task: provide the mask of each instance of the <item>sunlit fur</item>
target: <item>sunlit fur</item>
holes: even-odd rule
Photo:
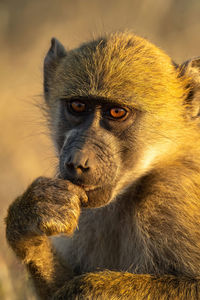
[[[137,110],[137,119],[127,135],[127,142],[134,146],[129,150],[129,159],[118,162],[121,177],[113,188],[111,197],[105,206],[92,208],[80,208],[80,197],[90,200],[81,189],[69,183],[66,189],[63,179],[52,180],[45,178],[35,182],[22,197],[18,198],[10,207],[7,219],[7,239],[19,257],[26,263],[34,281],[38,293],[42,299],[113,299],[148,299],[153,300],[196,299],[200,298],[200,154],[199,121],[199,88],[200,84],[199,67],[199,59],[195,59],[177,67],[164,52],[147,41],[130,33],[117,33],[85,44],[76,49],[66,52],[61,44],[54,41],[45,60],[44,70],[45,80],[45,96],[50,128],[59,155],[61,150],[58,141],[63,136],[64,140],[73,133],[60,132],[60,101],[74,97],[86,97],[128,106]],[[46,235],[54,235],[65,232],[65,235],[48,239]],[[109,146],[118,149],[119,144]],[[42,210],[41,203],[46,205]],[[40,205],[35,207],[34,201]]]

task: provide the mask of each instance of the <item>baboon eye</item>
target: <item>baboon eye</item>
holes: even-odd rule
[[[109,113],[111,117],[116,119],[120,119],[124,118],[127,114],[127,110],[123,108],[119,107],[114,107],[110,109],[109,112]]]
[[[70,102],[70,107],[71,111],[75,112],[76,113],[81,113],[86,111],[86,104],[84,102],[77,100],[72,100],[74,101]]]

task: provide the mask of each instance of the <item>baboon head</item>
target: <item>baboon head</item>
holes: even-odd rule
[[[88,207],[96,207],[104,205],[120,194],[128,191],[134,182],[146,174],[161,162],[169,161],[183,145],[183,135],[191,133],[192,123],[187,116],[188,104],[186,100],[190,83],[189,75],[185,77],[187,65],[176,66],[166,54],[156,47],[143,39],[131,34],[122,33],[113,35],[85,44],[74,50],[66,51],[62,45],[56,39],[52,39],[51,47],[45,59],[44,66],[44,86],[46,103],[49,111],[51,131],[59,157],[59,168],[60,176],[84,188],[88,196]]]

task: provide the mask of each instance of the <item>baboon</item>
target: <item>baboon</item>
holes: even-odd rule
[[[60,42],[53,38],[44,62],[44,93],[49,125],[59,159],[58,174],[54,179],[42,177],[37,178],[28,188],[25,193],[14,201],[9,208],[6,220],[6,233],[8,242],[18,256],[25,264],[32,277],[39,299],[148,299],[152,300],[183,299],[200,299],[200,131],[199,124],[200,88],[200,58],[192,59],[181,65],[174,63],[169,56],[146,40],[131,33],[124,32],[111,34],[97,40],[82,44],[79,48],[67,51]]]

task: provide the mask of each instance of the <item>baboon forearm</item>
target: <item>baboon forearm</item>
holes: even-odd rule
[[[47,235],[48,233],[57,234],[65,230],[69,230],[70,233],[76,225],[76,217],[78,220],[79,212],[79,205],[74,201],[68,211],[67,219],[74,221],[73,225],[64,224],[62,229],[61,225],[62,215],[60,215],[56,212],[51,210],[50,196],[48,199],[48,193],[45,194],[45,203],[43,200],[44,194],[35,188],[33,183],[24,194],[16,199],[11,205],[8,210],[8,215],[6,219],[6,233],[8,242],[16,254],[26,265],[32,277],[38,293],[42,299],[48,299],[47,296],[49,297],[68,280],[72,278],[72,273],[70,268],[63,264],[58,254],[53,247],[50,239]],[[59,208],[61,212],[66,210],[66,206],[57,204],[56,208]],[[48,217],[52,215],[52,219]],[[34,188],[37,192],[33,191]],[[47,230],[44,233],[43,230]],[[76,211],[77,217],[75,214]],[[50,183],[52,185],[51,180]]]
[[[67,299],[85,299],[89,300],[96,299],[100,300],[109,299],[116,300],[123,299],[130,300],[128,299],[142,300],[146,299],[151,300],[193,300],[199,299],[200,293],[200,280],[186,277],[177,277],[170,275],[157,276],[132,274],[124,272],[103,271],[98,273],[90,273],[76,277],[62,288],[62,289],[55,294],[54,300],[65,299],[64,295]],[[79,297],[75,298],[77,294]]]
[[[10,241],[10,244],[13,249],[18,257],[23,261],[27,268],[30,274],[37,292],[41,299],[50,299],[51,295],[62,286],[67,281],[72,278],[72,274],[71,270],[67,266],[63,264],[59,258],[59,255],[55,251],[50,240],[47,236],[43,235],[43,236],[33,236],[22,239]]]
[[[37,292],[41,299],[49,299],[46,297],[49,297],[68,280],[72,278],[71,270],[65,264],[65,267],[59,258],[58,252],[56,254],[52,244],[50,238],[45,235],[39,235],[23,237],[20,232],[20,227],[18,223],[10,223],[7,220],[7,237],[10,244],[12,248],[15,252],[18,257],[23,261],[31,275],[33,281]],[[10,237],[9,233],[14,232],[16,233]]]
[[[52,294],[60,288],[65,283],[72,278],[72,273],[70,269],[65,265],[60,260],[58,255],[53,248],[50,239],[45,236],[44,237],[40,237],[27,241],[25,246],[26,250],[26,256],[24,257],[24,261],[30,273],[40,299],[44,299],[46,300],[51,298]]]

